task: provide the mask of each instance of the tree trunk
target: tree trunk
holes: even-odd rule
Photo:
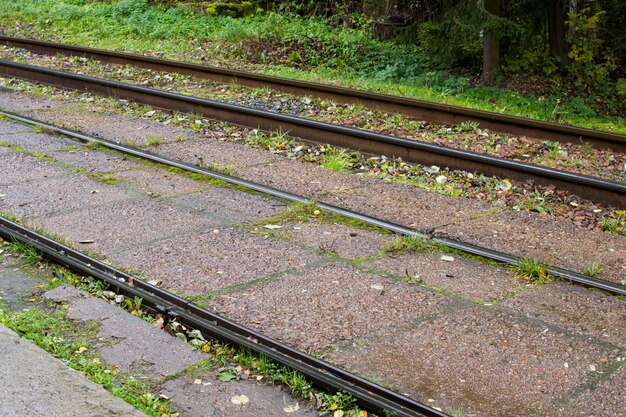
[[[494,81],[500,70],[500,63],[499,59],[500,55],[499,40],[498,35],[491,30],[487,29],[483,33],[483,63],[482,82],[486,84],[492,84]],[[500,16],[501,12],[501,0],[483,0],[484,8],[489,15]]]
[[[550,0],[548,6],[548,26],[550,50],[550,55],[559,60],[559,66],[563,67],[567,63],[568,57],[567,55],[568,49],[566,41],[566,28],[565,24],[567,16],[566,13],[566,8],[562,0]]]

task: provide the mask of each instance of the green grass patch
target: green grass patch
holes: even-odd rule
[[[321,157],[319,163],[324,169],[335,171],[347,171],[352,165],[355,159],[350,151],[345,149],[330,147]]]
[[[622,214],[617,214],[612,217],[603,217],[600,222],[600,224],[605,232],[613,234],[626,236],[626,213]]]
[[[593,262],[582,269],[582,274],[586,275],[587,276],[594,277],[600,274],[606,270],[607,266],[607,265],[603,264],[599,264],[594,261]]]
[[[550,267],[547,263],[531,258],[519,258],[516,264],[510,267],[515,272],[514,279],[521,280],[537,285],[543,285],[555,280],[554,276],[550,275],[548,271]]]
[[[87,176],[103,184],[111,185],[119,183],[120,181],[115,174],[111,173],[97,172],[87,172]]]
[[[148,385],[133,378],[129,375],[118,373],[116,369],[106,366],[100,358],[93,353],[94,347],[91,341],[96,339],[98,328],[97,322],[91,321],[79,326],[67,319],[65,310],[61,309],[52,310],[36,308],[32,308],[27,311],[15,312],[0,310],[0,322],[20,335],[53,355],[72,368],[78,371],[116,396],[151,416],[158,417],[171,414],[171,408],[168,402],[161,399],[153,393]]]
[[[385,244],[384,251],[389,254],[410,253],[430,253],[437,249],[437,247],[428,237],[410,236],[401,236]]]

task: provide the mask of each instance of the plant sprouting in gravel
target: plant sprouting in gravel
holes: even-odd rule
[[[594,261],[592,263],[588,265],[582,270],[582,274],[592,277],[594,277],[598,275],[604,271],[606,269],[607,265],[603,264],[599,264]]]
[[[386,243],[384,247],[385,252],[390,253],[399,253],[403,252],[420,253],[427,253],[431,252],[435,249],[435,245],[426,237],[416,236],[402,236]]]
[[[600,223],[604,231],[613,234],[626,236],[626,212],[622,211],[618,211],[612,216],[606,216],[601,219]]]
[[[532,258],[528,258],[521,258],[510,268],[515,272],[514,279],[523,280],[536,285],[544,285],[554,280],[554,277],[548,273],[550,266],[546,263]]]

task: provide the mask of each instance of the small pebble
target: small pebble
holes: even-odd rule
[[[244,395],[236,395],[232,397],[231,398],[230,402],[236,405],[245,405],[249,403],[250,401],[248,397]]]
[[[441,260],[449,262],[454,262],[455,260],[455,258],[451,256],[447,255],[442,255],[441,258]]]

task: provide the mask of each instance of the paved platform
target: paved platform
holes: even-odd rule
[[[113,395],[100,386],[88,380],[85,376],[69,367],[32,343],[20,337],[0,323],[0,405],[0,414],[4,417],[95,417],[114,416],[145,417],[146,415]]]
[[[97,334],[72,335],[90,343],[90,350],[105,364],[121,374],[139,381],[146,381],[154,396],[161,395],[171,400],[172,412],[162,416],[201,417],[250,417],[260,415],[271,417],[310,417],[318,415],[309,401],[292,397],[286,388],[260,382],[253,378],[246,380],[221,381],[217,379],[218,370],[202,365],[209,355],[111,303],[68,285],[63,285],[45,292],[40,288],[52,277],[52,270],[46,267],[36,268],[22,265],[17,257],[0,246],[0,308],[10,312],[51,308],[66,311],[67,322],[78,323],[79,328],[90,328],[97,324]],[[37,346],[0,324],[0,417],[139,417],[145,415],[110,393]],[[232,400],[234,396],[248,397],[248,403],[235,405]]]
[[[0,211],[7,211],[64,236],[80,248],[96,250],[113,263],[162,281],[164,287],[197,300],[207,307],[301,349],[317,352],[356,372],[393,387],[421,401],[467,417],[550,416],[615,417],[614,396],[623,395],[623,389],[607,382],[623,380],[626,334],[622,332],[626,302],[565,284],[550,284],[538,288],[513,280],[511,271],[466,258],[438,253],[388,253],[383,249],[395,236],[346,225],[328,225],[310,216],[307,221],[274,224],[270,229],[262,227],[284,208],[284,203],[236,190],[220,188],[129,159],[107,159],[106,152],[90,149],[87,161],[94,161],[93,169],[115,175],[117,184],[101,184],[88,174],[90,165],[78,160],[85,171],[73,172],[70,167],[10,151],[0,154],[12,167],[0,177]],[[173,129],[153,152],[168,152],[195,164],[202,155],[206,164],[213,162],[208,156],[215,155],[220,164],[235,164],[238,175],[421,229],[449,235],[512,252],[546,255],[554,265],[579,269],[594,259],[610,265],[603,276],[616,280],[623,278],[626,238],[592,232],[536,214],[494,211],[493,206],[461,198],[450,198],[409,187],[343,173],[332,172],[231,143],[217,146],[214,138],[189,137],[188,142],[176,142]],[[204,388],[176,379],[166,389],[188,388],[181,397],[197,398]],[[99,123],[94,129],[107,135],[106,115],[90,115],[90,121]],[[66,122],[74,110],[63,109],[56,111],[44,110],[37,115],[54,117],[63,112]],[[45,201],[46,192],[60,188],[64,197]],[[23,146],[35,151],[39,146],[30,132]],[[576,408],[586,397],[596,400],[594,409]],[[109,129],[110,134],[128,142],[130,135]],[[228,414],[231,410],[222,403],[211,409]],[[147,123],[126,117],[124,126]],[[41,147],[50,147],[49,139],[42,136]],[[78,155],[61,159],[70,165]],[[28,187],[37,190],[29,200]],[[129,342],[122,333],[111,333]]]

